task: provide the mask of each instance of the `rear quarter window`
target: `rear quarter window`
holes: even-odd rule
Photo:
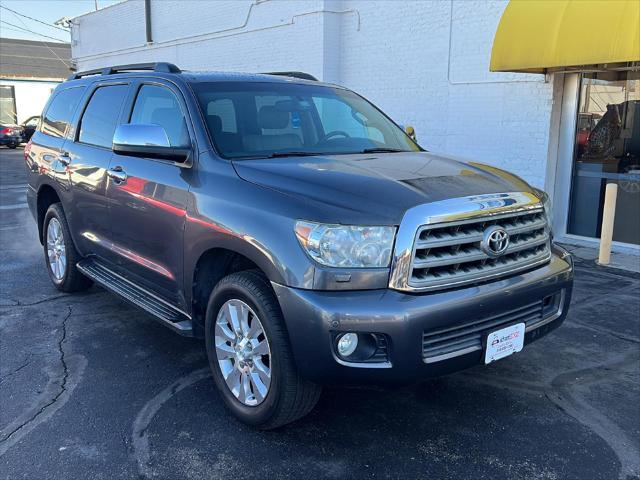
[[[64,137],[73,115],[84,93],[85,87],[72,87],[56,93],[45,113],[42,120],[41,127],[41,132],[54,137]]]

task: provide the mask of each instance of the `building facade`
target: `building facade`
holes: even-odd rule
[[[616,250],[637,251],[640,240],[640,154],[638,150],[640,114],[633,114],[640,97],[640,77],[637,68],[606,69],[595,72],[556,69],[538,73],[490,72],[490,62],[495,35],[508,2],[465,0],[442,1],[288,0],[149,1],[129,0],[72,20],[72,55],[79,71],[111,65],[153,61],[170,61],[183,69],[260,72],[297,70],[307,72],[322,80],[346,86],[367,97],[400,124],[415,126],[419,143],[428,150],[490,164],[516,173],[532,184],[549,192],[554,200],[554,228],[556,236],[578,243],[594,243],[599,235],[605,182],[625,182],[618,200],[621,206],[614,236]],[[610,135],[599,145],[587,139],[598,124]]]
[[[69,44],[54,42],[45,42],[4,38],[0,38],[0,124],[21,124],[32,118],[40,115],[51,93],[57,85],[71,74],[71,49]]]

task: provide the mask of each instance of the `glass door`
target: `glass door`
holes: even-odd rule
[[[618,183],[618,192],[613,240],[629,244],[640,245],[640,72],[604,72],[583,75],[580,88],[571,188],[571,194],[567,233],[594,238],[600,237],[605,188],[607,183]]]

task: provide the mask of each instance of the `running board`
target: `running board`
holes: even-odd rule
[[[125,300],[150,314],[157,320],[177,333],[184,336],[193,336],[192,322],[189,316],[172,305],[109,269],[93,258],[86,258],[77,263],[76,267],[83,274],[107,290],[118,295]]]

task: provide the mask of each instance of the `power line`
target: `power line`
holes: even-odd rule
[[[39,40],[42,45],[46,47],[64,66],[71,69],[71,65],[64,61],[48,44],[41,40]],[[14,15],[22,24],[25,28],[25,30],[38,35],[49,38],[53,38],[54,37],[49,37],[45,35],[29,30],[25,22],[18,15],[14,14]],[[61,42],[61,40],[55,39]],[[7,21],[3,23],[8,23]],[[14,26],[16,25],[8,24]]]
[[[40,20],[21,13],[9,8],[5,6],[0,5],[0,7],[13,13],[20,16],[39,23],[47,26],[53,28],[63,31],[67,33],[69,32],[68,30],[49,23]]]
[[[22,34],[23,30],[20,30],[13,28],[4,26],[3,31],[8,31],[21,32]]]
[[[0,23],[2,23],[26,32],[43,37],[55,40],[62,43],[66,43],[63,40],[33,31],[27,28],[24,28],[6,21],[0,19]]]

